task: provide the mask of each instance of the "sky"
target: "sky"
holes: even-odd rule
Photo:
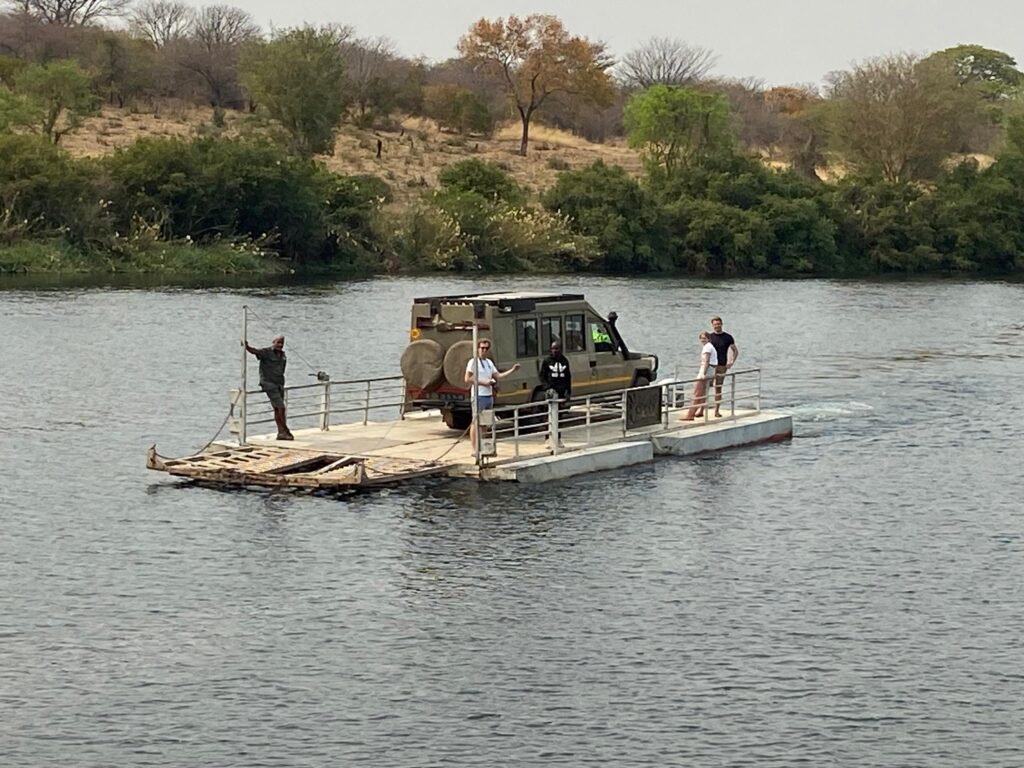
[[[439,61],[455,56],[456,42],[476,19],[545,13],[560,17],[569,32],[607,43],[613,55],[620,56],[655,36],[674,38],[712,51],[718,56],[713,74],[725,77],[754,77],[769,85],[820,84],[828,73],[878,55],[897,52],[928,53],[962,43],[976,43],[1008,53],[1021,62],[1024,52],[1024,1],[978,0],[971,4],[941,0],[637,0],[405,0],[352,0],[342,3],[325,0],[225,0],[250,12],[265,29],[332,22],[351,25],[360,37],[388,37],[401,55]]]

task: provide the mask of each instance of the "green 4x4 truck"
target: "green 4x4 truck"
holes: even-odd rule
[[[406,410],[440,408],[447,426],[464,430],[472,420],[468,386],[464,382],[465,369],[473,354],[473,326],[477,327],[478,337],[492,340],[490,357],[501,371],[518,362],[521,369],[502,381],[496,396],[496,406],[515,405],[544,399],[538,372],[553,340],[559,340],[572,371],[573,397],[646,385],[657,377],[658,356],[629,351],[615,327],[615,312],[604,318],[593,309],[581,294],[552,294],[519,292],[426,297],[413,300],[409,346],[402,353],[401,369],[406,382]]]

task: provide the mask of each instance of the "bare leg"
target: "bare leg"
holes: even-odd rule
[[[703,406],[705,401],[706,389],[706,380],[700,379],[694,383],[693,399],[693,403],[682,420],[689,421],[703,414]]]
[[[722,397],[722,380],[716,374],[714,382],[715,398],[715,406],[714,417],[720,417],[720,405]]]
[[[294,438],[287,425],[286,418],[286,409],[283,407],[274,407],[274,416],[278,431],[277,439],[282,439],[289,440]]]

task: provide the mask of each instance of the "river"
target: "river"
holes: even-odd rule
[[[93,288],[0,290],[0,326],[6,355],[0,416],[0,764],[12,766],[798,766],[1024,766],[1024,479],[1024,284],[1000,282],[697,281],[559,277],[520,279],[385,279],[278,288]],[[532,487],[431,480],[396,489],[330,497],[222,491],[183,484],[142,467],[148,445],[177,456],[203,445],[220,423],[239,370],[238,330],[242,303],[255,309],[251,341],[286,333],[293,383],[314,367],[339,378],[396,373],[412,296],[509,287],[582,291],[600,311],[617,310],[627,343],[696,370],[697,332],[718,312],[741,349],[740,365],[763,368],[765,405],[795,415],[794,440]]]

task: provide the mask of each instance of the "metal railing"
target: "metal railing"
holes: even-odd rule
[[[677,421],[680,413],[698,404],[692,401],[692,393],[698,379],[681,380],[674,378],[642,387],[616,390],[562,400],[550,400],[495,408],[494,414],[492,455],[479,457],[480,464],[498,461],[498,443],[513,444],[512,458],[519,457],[521,442],[545,439],[552,454],[557,455],[566,450],[562,441],[567,437],[579,443],[574,449],[618,441],[630,435],[671,428]],[[712,415],[716,405],[713,379],[708,382],[701,420],[705,423],[731,420],[761,411],[761,369],[747,369],[740,371],[730,371],[724,375],[720,406],[721,418],[716,419]],[[652,388],[660,389],[660,419],[635,427],[630,427],[628,413],[630,392],[648,391]],[[505,455],[500,460],[511,458]]]
[[[332,425],[360,422],[365,425],[386,415],[393,418],[396,414],[385,414],[388,409],[396,408],[398,417],[402,419],[402,408],[407,393],[403,376],[373,378],[334,381],[327,379],[314,383],[285,387],[285,401],[289,426],[293,428],[311,427],[328,431]],[[251,426],[274,423],[273,410],[264,392],[259,389],[248,389],[243,392],[235,388],[231,393],[231,402],[237,413],[230,430],[238,435],[239,442],[245,443]]]

